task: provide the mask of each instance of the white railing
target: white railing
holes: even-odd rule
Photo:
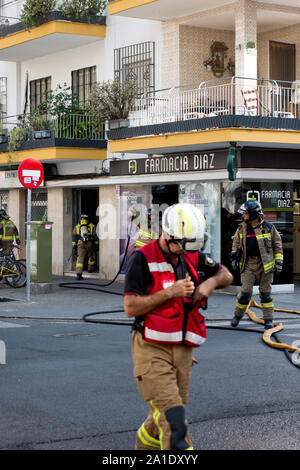
[[[101,140],[105,139],[105,125],[101,123],[97,123],[87,114],[64,114],[49,120],[49,125],[47,130],[50,130],[52,135],[57,138],[74,139],[86,139]],[[23,115],[15,115],[1,118],[2,125],[7,135],[9,135],[10,131],[15,128],[24,128],[24,133],[22,134],[25,140],[30,140],[34,138],[34,127],[33,129],[25,118],[25,124]],[[37,128],[37,130],[43,130],[47,127]]]
[[[230,79],[219,79],[201,83],[197,88],[191,86],[177,87],[153,92],[138,98],[130,116],[130,126],[137,126],[170,122],[222,115],[238,115],[261,116],[294,118],[298,116],[298,104],[300,104],[300,82],[280,82],[264,79],[254,79],[242,77],[234,77]]]
[[[104,123],[95,123],[92,118],[88,115],[78,114],[67,114],[56,117],[53,121],[53,127],[55,131],[55,137],[59,138],[86,139],[93,139],[100,140],[105,139],[105,127]]]

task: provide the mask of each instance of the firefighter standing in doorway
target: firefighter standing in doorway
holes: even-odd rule
[[[240,269],[241,284],[241,288],[237,298],[234,317],[231,321],[231,327],[237,327],[251,299],[254,283],[257,281],[259,285],[259,292],[263,313],[264,320],[266,329],[273,328],[274,305],[271,293],[274,274],[278,274],[282,271],[283,259],[282,240],[277,230],[273,224],[263,220],[263,214],[260,202],[250,199],[241,207],[240,212],[242,212],[243,221],[238,227],[234,236],[231,255],[232,259],[232,265],[234,269]]]
[[[89,217],[85,214],[81,214],[79,223],[73,228],[73,236],[72,243],[73,253],[76,257],[76,268],[77,280],[82,280],[83,278],[82,274],[86,255],[88,256],[88,272],[93,272],[95,268],[95,248],[99,245],[99,241],[96,232],[96,226],[92,223],[89,222]]]
[[[164,212],[162,222],[162,234],[158,240],[154,240],[134,252],[130,259],[125,278],[124,299],[124,309],[128,317],[135,317],[132,340],[132,353],[134,364],[134,376],[142,398],[149,406],[149,415],[137,432],[135,450],[173,449],[184,450],[193,449],[187,428],[185,416],[185,407],[188,397],[193,358],[193,348],[199,346],[205,341],[206,333],[204,318],[199,312],[199,308],[206,305],[206,301],[215,289],[229,285],[232,281],[232,276],[226,267],[220,265],[199,250],[188,252],[188,242],[198,242],[199,246],[203,245],[205,233],[205,220],[201,211],[190,204],[174,204]]]
[[[9,217],[4,209],[0,209],[0,248],[2,248],[4,253],[9,253],[11,249],[15,238],[16,244],[20,245],[20,240],[18,230],[14,223]]]
[[[143,227],[140,227],[138,233],[137,238],[135,243],[135,247],[136,249],[140,248],[144,246],[153,240],[159,238],[161,234],[161,227],[159,222],[159,218],[158,214],[156,214],[154,210],[150,209],[148,209],[148,215],[147,213],[148,219],[147,230],[144,230]]]

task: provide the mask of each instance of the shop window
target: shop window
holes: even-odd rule
[[[149,41],[143,43],[135,44],[120,48],[114,50],[114,74],[115,78],[119,79],[121,83],[125,83],[128,81],[135,81],[137,85],[140,94],[149,93],[155,89],[155,65],[154,61],[155,55],[155,43]]]
[[[84,68],[73,71],[71,75],[72,81],[72,94],[78,98],[78,103],[81,107],[85,107],[88,103],[90,93],[93,87],[96,83],[96,66],[92,66],[90,67]]]
[[[220,248],[221,244],[220,227],[221,214],[220,203],[220,183],[206,182],[204,183],[185,183],[179,185],[179,203],[189,203],[201,209],[206,219],[207,232],[209,237],[205,248],[205,252],[211,255],[216,261],[220,262],[221,256]]]
[[[47,95],[50,92],[51,88],[51,78],[50,76],[48,77],[42,78],[35,80],[30,81],[30,109],[31,111],[37,109],[38,105],[46,101]]]

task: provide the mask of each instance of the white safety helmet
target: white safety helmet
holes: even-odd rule
[[[170,206],[164,213],[162,219],[162,230],[167,233],[185,249],[190,249],[194,250],[196,247],[200,249],[204,246],[206,223],[205,218],[202,212],[199,208],[187,203],[180,203]]]

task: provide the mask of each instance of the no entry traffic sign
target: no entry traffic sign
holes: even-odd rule
[[[35,189],[40,186],[44,178],[44,170],[43,166],[39,161],[32,158],[26,158],[20,165],[18,171],[19,180],[23,186],[29,189]]]
[[[21,183],[24,187],[28,189],[27,193],[27,239],[26,256],[27,290],[27,300],[30,301],[30,279],[31,261],[30,257],[31,235],[31,190],[38,188],[41,184],[44,178],[44,170],[43,166],[39,161],[32,158],[26,158],[20,165],[18,169],[18,173],[19,179]]]

